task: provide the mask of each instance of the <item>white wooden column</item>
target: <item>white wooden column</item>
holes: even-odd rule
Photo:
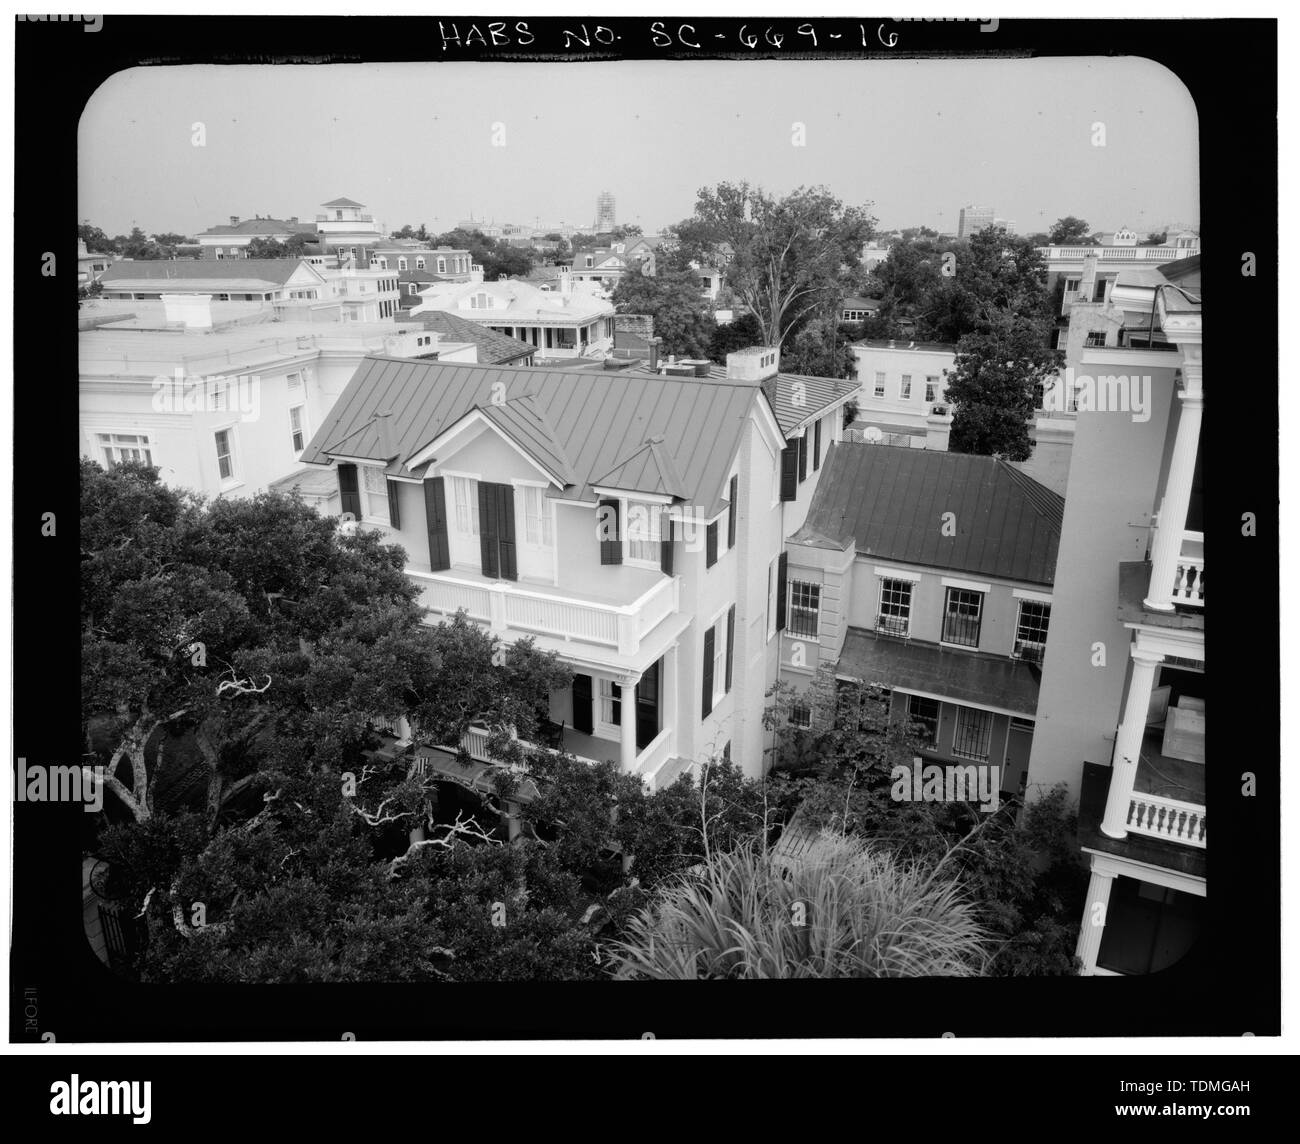
[[[1172,596],[1188,513],[1203,411],[1202,367],[1199,361],[1183,361],[1183,388],[1179,395],[1181,407],[1163,500],[1160,505],[1158,523],[1152,551],[1152,572],[1144,607],[1155,611],[1170,612],[1174,610]]]
[[[678,645],[675,643],[664,653],[660,684],[660,719],[661,729],[670,729],[670,749],[672,754],[677,754],[678,658]]]
[[[1111,838],[1122,839],[1127,836],[1127,823],[1140,751],[1148,715],[1156,668],[1163,659],[1162,655],[1141,649],[1135,644],[1131,648],[1133,665],[1123,719],[1118,729],[1112,761],[1109,789],[1101,832]]]
[[[1076,947],[1076,954],[1082,962],[1080,975],[1093,975],[1106,923],[1109,899],[1115,875],[1109,871],[1099,870],[1094,867],[1091,874],[1079,936]]]
[[[635,688],[640,679],[640,673],[632,673],[620,677],[617,681],[621,689],[620,700],[620,728],[621,736],[620,767],[623,773],[632,773],[635,769],[637,753],[636,734],[636,705]]]

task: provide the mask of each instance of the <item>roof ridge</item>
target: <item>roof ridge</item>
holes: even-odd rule
[[[993,458],[1002,469],[1021,490],[1031,507],[1057,531],[1061,531],[1065,498],[1040,482],[1002,457]]]

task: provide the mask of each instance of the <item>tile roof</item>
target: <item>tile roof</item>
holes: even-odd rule
[[[382,460],[387,452],[376,424],[376,414],[391,410],[398,459],[387,466],[391,475],[416,476],[405,461],[477,408],[531,456],[554,453],[542,466],[566,464],[572,479],[565,496],[595,502],[594,485],[613,474],[657,487],[632,490],[652,492],[675,486],[683,499],[697,503],[711,517],[725,506],[726,480],[757,391],[755,386],[740,383],[700,385],[696,379],[524,367],[484,366],[372,356],[365,359],[304,452],[303,462],[325,464],[333,454]],[[495,394],[503,394],[507,408],[488,412]],[[657,448],[641,449],[655,437]]]
[[[234,258],[230,259],[175,260],[124,260],[116,262],[102,276],[101,281],[107,286],[119,281],[160,280],[172,280],[188,282],[211,280],[227,281],[231,280],[265,282],[282,285],[303,265],[301,258],[254,259]]]
[[[842,442],[831,446],[803,528],[794,539],[854,538],[858,554],[877,559],[1044,585],[1053,584],[1065,500],[1003,460],[991,457],[878,445]],[[955,535],[945,536],[940,524],[948,511],[955,515]]]
[[[446,311],[433,311],[425,310],[409,317],[403,316],[403,320],[423,324],[425,328],[439,333],[451,340],[462,342],[471,342],[478,347],[478,364],[485,365],[509,364],[536,353],[537,349],[528,343],[500,333],[478,323],[473,322]]]

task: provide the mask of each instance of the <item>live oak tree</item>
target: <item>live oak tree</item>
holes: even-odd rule
[[[430,628],[402,571],[404,553],[363,532],[347,537],[296,499],[274,496],[206,503],[162,486],[152,468],[129,462],[106,472],[89,460],[82,465],[83,697],[88,742],[108,773],[107,787],[129,816],[106,827],[101,846],[151,933],[141,971],[152,980],[329,980],[528,976],[538,957],[577,976],[596,964],[583,932],[572,932],[573,879],[538,875],[527,899],[509,896],[513,929],[466,937],[441,913],[428,917],[429,875],[449,862],[462,888],[444,888],[469,925],[482,898],[483,913],[518,881],[515,855],[491,856],[500,841],[478,821],[439,822],[434,782],[412,772],[409,757],[374,754],[373,719],[408,717],[420,740],[454,746],[472,721],[488,725],[505,761],[521,750],[513,735],[535,735],[541,705],[570,678],[567,669],[527,641],[508,647],[462,618]],[[179,747],[165,732],[183,729],[207,790],[203,806],[158,804],[155,794]],[[469,843],[487,848],[478,858],[437,858]]]
[[[672,229],[672,247],[658,263],[683,266],[691,260],[719,265],[734,296],[755,315],[765,344],[780,347],[792,330],[813,313],[826,310],[835,297],[858,285],[862,246],[871,238],[875,222],[867,206],[847,206],[823,187],[801,187],[780,199],[746,182],[726,182],[699,190],[694,215]]]
[[[698,274],[686,269],[661,269],[653,276],[646,275],[638,268],[623,275],[614,292],[612,300],[618,313],[653,316],[655,336],[662,338],[661,354],[701,358],[708,357],[717,326],[710,307],[701,294]]]
[[[150,817],[173,732],[190,734],[206,775],[206,816],[210,830],[230,800],[267,785],[256,763],[260,738],[276,729],[300,735],[327,734],[349,745],[361,742],[372,719],[406,717],[432,742],[455,745],[473,721],[487,725],[507,755],[511,751],[510,727],[527,738],[536,732],[537,706],[568,679],[567,671],[525,641],[507,649],[464,619],[432,628],[422,623],[417,590],[403,573],[405,553],[363,529],[349,536],[297,499],[273,495],[211,503],[162,487],[153,470],[127,463],[107,472],[88,460],[82,464],[82,534],[83,718],[110,791],[137,822]]]

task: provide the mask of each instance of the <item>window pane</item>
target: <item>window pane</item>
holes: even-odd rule
[[[944,622],[943,641],[963,646],[978,647],[983,593],[964,589],[948,588]]]
[[[910,611],[912,584],[907,581],[882,578],[877,623],[877,630],[901,636],[908,636],[910,627]]]
[[[987,760],[989,756],[992,722],[991,712],[959,706],[953,750],[955,756],[982,761]]]
[[[792,580],[790,592],[790,612],[787,622],[787,630],[792,635],[816,639],[819,631],[820,585]]]
[[[629,500],[627,504],[626,534],[628,539],[627,556],[631,559],[657,563],[659,559],[660,526],[659,521],[661,506],[644,502]]]
[[[1041,663],[1045,649],[1051,606],[1045,603],[1021,600],[1014,654],[1021,658],[1037,663]]]
[[[452,487],[455,507],[455,526],[457,531],[463,534],[479,536],[478,501],[477,482],[469,478],[450,477]]]
[[[937,746],[940,717],[940,704],[938,700],[917,696],[909,696],[909,717],[912,722],[923,726],[924,732],[922,737],[924,745],[933,748]]]

